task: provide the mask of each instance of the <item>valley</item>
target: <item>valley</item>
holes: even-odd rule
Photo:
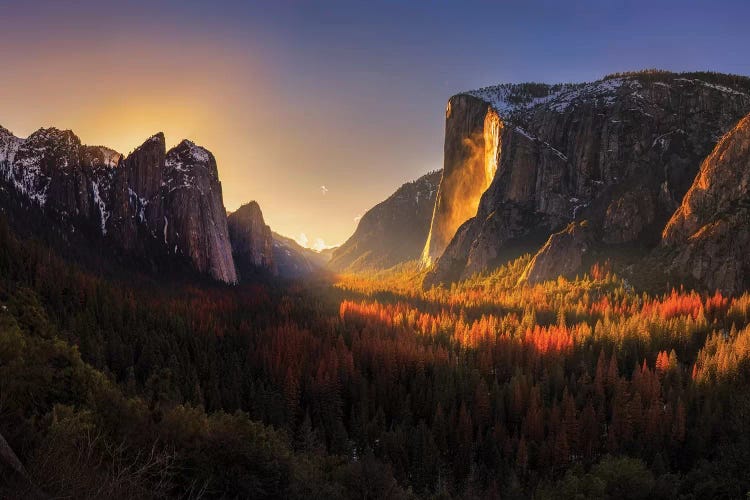
[[[23,140],[0,127],[0,496],[11,498],[505,498],[742,498],[750,489],[750,391],[750,263],[747,259],[750,78],[718,73],[675,73],[651,70],[606,76],[594,82],[571,84],[505,84],[456,94],[447,103],[443,167],[405,184],[362,216],[353,235],[337,248],[317,252],[273,231],[255,200],[227,213],[214,154],[186,139],[167,151],[164,134],[155,134],[127,156],[103,146],[85,146],[72,131],[44,127]]]

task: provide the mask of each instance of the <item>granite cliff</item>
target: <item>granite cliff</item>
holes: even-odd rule
[[[750,114],[720,140],[713,152],[703,162],[699,173],[680,205],[664,229],[662,247],[666,252],[662,259],[668,262],[667,271],[681,279],[690,279],[710,290],[718,289],[725,293],[737,293],[750,288]]]
[[[652,248],[660,242],[662,229],[681,202],[700,166],[720,138],[750,111],[750,78],[709,73],[645,72],[610,76],[596,82],[577,84],[506,84],[458,94],[450,99],[447,110],[444,179],[469,177],[461,184],[472,189],[457,189],[441,182],[437,200],[447,208],[436,207],[432,223],[433,233],[425,245],[426,263],[432,265],[425,279],[425,286],[461,279],[489,269],[524,251],[534,251],[555,233],[566,230],[570,235],[549,240],[544,251],[554,262],[558,244],[568,253],[573,248],[636,246]],[[471,202],[489,177],[489,186],[480,194],[476,212],[469,217],[462,208],[468,198]],[[549,265],[545,273],[531,268],[526,275],[546,280],[559,270]],[[586,239],[567,225],[587,220]],[[435,236],[435,226],[447,227],[449,232]],[[447,240],[444,252],[434,252]]]
[[[106,147],[84,145],[72,131],[53,128],[40,129],[23,140],[0,127],[0,182],[27,203],[29,209],[42,211],[52,221],[68,231],[82,230],[93,238],[104,240],[119,251],[151,261],[169,258],[185,261],[197,271],[227,283],[236,283],[237,277],[231,251],[221,188],[215,158],[209,151],[186,140],[167,152],[163,133],[154,135],[126,157]]]
[[[230,239],[232,245],[234,261],[241,277],[246,276],[260,269],[264,269],[275,275],[278,271],[273,257],[274,249],[274,242],[271,228],[265,223],[261,209],[257,202],[251,201],[229,215],[227,219]]]

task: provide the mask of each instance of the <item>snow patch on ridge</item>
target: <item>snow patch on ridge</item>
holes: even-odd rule
[[[167,178],[161,185],[168,187],[168,193],[181,189],[195,189],[199,191],[202,197],[206,194],[196,181],[196,168],[203,168],[208,170],[210,167],[211,158],[210,154],[206,149],[196,145],[192,142],[185,139],[182,143],[168,153],[165,162],[165,167],[167,174]]]
[[[42,174],[38,159],[34,157],[29,157],[13,163],[8,163],[3,172],[4,178],[12,184],[17,192],[27,197],[31,202],[43,207],[47,204],[47,193],[52,179]]]
[[[187,140],[184,142],[188,145],[190,154],[194,159],[198,161],[206,164],[210,161],[210,157],[209,153],[205,148],[198,146],[191,141]]]
[[[101,153],[103,158],[102,167],[109,168],[113,168],[118,166],[119,162],[122,158],[122,154],[121,154],[116,151],[103,146],[99,146],[95,148]],[[94,158],[95,161],[93,166],[97,168],[98,158]]]
[[[561,113],[580,102],[587,101],[595,101],[601,105],[610,105],[615,102],[618,90],[626,85],[632,88],[641,88],[640,83],[636,79],[622,78],[613,78],[590,83],[564,84],[502,84],[469,91],[462,93],[483,100],[489,104],[504,118],[511,118],[516,114],[532,110],[541,105],[548,105],[549,109]]]
[[[140,197],[136,192],[131,189],[133,188],[128,187],[129,196],[136,199],[136,205],[138,209],[138,217],[140,222],[145,222],[145,210],[150,201]]]
[[[13,164],[15,155],[23,142],[23,140],[16,137],[6,130],[0,127],[0,168],[3,172]]]

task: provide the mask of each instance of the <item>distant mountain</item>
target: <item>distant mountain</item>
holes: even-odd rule
[[[601,256],[632,247],[648,251],[659,244],[663,228],[683,199],[700,167],[719,139],[750,111],[750,78],[712,73],[675,73],[651,71],[612,75],[596,82],[573,84],[505,84],[459,94],[449,99],[446,115],[444,175],[423,257],[430,267],[424,286],[462,279],[490,269],[522,253],[536,250],[547,241],[526,275],[532,282],[582,271],[591,253]]]
[[[324,250],[320,252],[300,246],[296,241],[292,239],[273,232],[273,257],[279,276],[287,278],[298,278],[322,271],[329,262],[332,249]]]
[[[73,132],[54,128],[40,129],[25,139],[18,138],[0,126],[0,186],[24,202],[24,209],[40,211],[64,232],[82,231],[91,241],[104,242],[121,252],[156,264],[171,260],[185,262],[198,272],[227,283],[236,283],[237,277],[232,257],[220,183],[215,158],[209,151],[185,139],[167,152],[163,133],[157,133],[126,157],[106,147],[83,145]]]
[[[442,171],[434,171],[402,186],[391,196],[371,209],[363,215],[353,235],[333,253],[329,267],[338,271],[348,270],[383,269],[391,267],[402,262],[419,258],[428,234]]]
[[[249,276],[260,270],[264,270],[274,275],[278,273],[273,254],[273,248],[274,242],[272,232],[269,226],[265,223],[261,209],[257,202],[251,201],[227,216],[227,223],[234,261],[238,272],[241,278]]]

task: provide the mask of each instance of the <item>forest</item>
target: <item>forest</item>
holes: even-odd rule
[[[64,258],[44,242],[19,236],[0,218],[0,433],[21,464],[20,471],[0,466],[0,497],[111,498],[577,498],[745,498],[750,488],[750,298],[676,288],[636,290],[605,261],[573,280],[560,279],[533,286],[516,284],[530,256],[521,257],[494,271],[453,285],[422,290],[416,262],[386,271],[336,276],[322,275],[310,281],[279,283],[263,279],[233,287],[198,281],[186,287],[119,277],[102,277]]]

